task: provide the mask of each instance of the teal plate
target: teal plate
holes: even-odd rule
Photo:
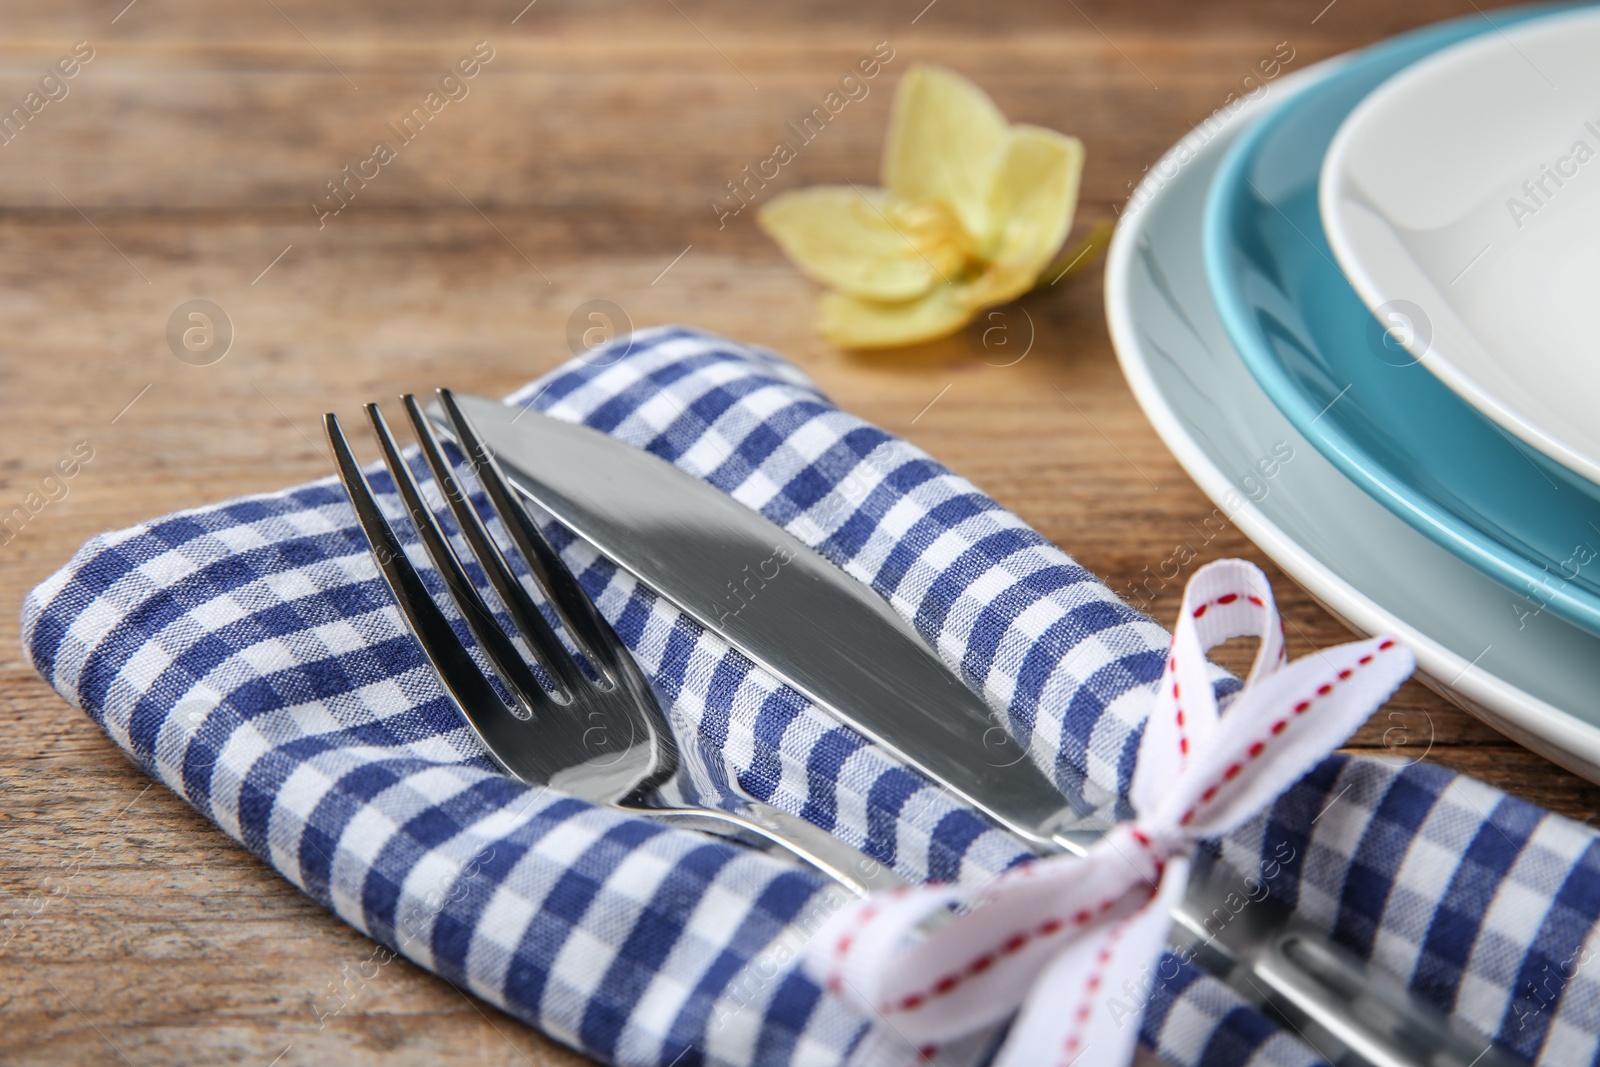
[[[1322,158],[1344,118],[1372,89],[1419,58],[1480,33],[1572,7],[1542,5],[1467,17],[1406,34],[1359,53],[1329,77],[1261,118],[1230,150],[1207,197],[1203,240],[1206,270],[1222,320],[1246,365],[1278,408],[1341,471],[1401,519],[1512,591],[1506,609],[1525,618],[1546,610],[1600,635],[1600,487],[1513,440],[1421,367],[1367,309],[1335,264],[1318,212],[1318,180]],[[1397,308],[1396,328],[1426,328],[1410,308]]]

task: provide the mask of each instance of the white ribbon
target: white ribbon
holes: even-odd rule
[[[1253,564],[1228,559],[1205,566],[1189,581],[1168,660],[1142,740],[1128,798],[1138,816],[1107,834],[1083,858],[1061,855],[1029,862],[979,886],[926,885],[854,902],[836,914],[811,943],[805,966],[827,989],[887,1024],[931,1058],[940,1045],[1016,1017],[996,1067],[1126,1064],[1131,1059],[1148,990],[1198,842],[1226,834],[1256,815],[1353,734],[1414,669],[1413,655],[1390,636],[1350,643],[1286,664],[1282,628],[1267,579]],[[1222,642],[1242,636],[1259,636],[1260,644],[1249,678],[1222,715],[1215,700],[1205,653]]]

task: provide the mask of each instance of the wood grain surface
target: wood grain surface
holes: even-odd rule
[[[0,550],[0,914],[24,916],[0,952],[0,1063],[573,1065],[582,1059],[400,959],[360,986],[345,1012],[320,1027],[312,1004],[368,955],[370,946],[130,765],[92,723],[39,680],[18,651],[20,600],[92,534],[178,509],[325,475],[320,413],[435,385],[500,394],[569,358],[569,320],[585,301],[610,300],[637,326],[683,321],[777,348],[799,362],[840,404],[924,446],[1123,590],[1185,544],[1202,560],[1233,555],[1267,561],[1235,528],[1201,532],[1211,508],[1154,435],[1123,382],[1107,338],[1098,268],[1026,304],[1034,343],[1019,362],[1025,320],[1014,309],[949,341],[873,356],[832,350],[810,331],[816,293],[755,229],[752,209],[718,219],[727,189],[881,41],[895,58],[757,197],[824,180],[873,183],[893,85],[914,60],[947,64],[978,80],[1010,116],[1080,135],[1089,149],[1078,231],[1113,215],[1145,168],[1286,41],[1296,68],[1424,22],[1474,12],[1471,1],[1243,0],[983,4],[973,0],[748,4],[695,0],[322,4],[301,0],[69,0],[51,5],[0,4],[0,108],[20,104],[54,63],[85,41],[93,56],[0,150],[0,513],[21,502],[80,440],[92,443],[93,459]],[[1596,815],[1600,790],[1523,751],[1413,682],[1356,741],[1455,766],[1581,820]],[[480,41],[494,56],[338,213],[320,221],[311,205],[360,160]],[[175,359],[165,335],[172,310],[194,297],[221,305],[235,330],[227,357],[203,367]],[[1272,566],[1296,656],[1349,635]],[[1146,610],[1170,621],[1183,576],[1156,591]]]

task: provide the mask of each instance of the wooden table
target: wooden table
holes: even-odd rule
[[[28,921],[0,953],[0,1060],[7,1063],[564,1064],[579,1058],[401,960],[321,1030],[311,1004],[367,952],[366,943],[136,770],[84,715],[62,702],[19,656],[15,621],[21,598],[90,535],[169,511],[327,474],[318,415],[435,384],[499,394],[567,359],[570,320],[585,301],[610,300],[637,326],[681,320],[775,347],[797,360],[843,405],[911,439],[978,483],[1121,590],[1186,544],[1199,556],[1265,558],[1234,529],[1202,531],[1211,509],[1148,426],[1121,378],[1104,327],[1098,269],[1027,305],[1037,336],[1025,359],[1008,366],[1023,332],[1014,310],[995,322],[1013,328],[875,356],[838,352],[812,335],[814,292],[754,227],[752,209],[718,219],[728,180],[739,180],[880,41],[895,52],[882,74],[755,197],[819,181],[873,182],[894,82],[915,61],[943,62],[976,78],[1011,116],[1081,135],[1089,149],[1078,231],[1113,214],[1147,166],[1287,41],[1292,68],[1476,5],[1355,0],[980,4],[972,0],[739,4],[692,0],[603,5],[563,0],[323,5],[305,0],[71,0],[9,7],[0,23],[0,104],[22,103],[48,67],[83,40],[92,54],[0,151],[1,512],[22,501],[77,441],[91,441],[94,457],[0,552],[0,914],[23,909]],[[1600,791],[1508,742],[1413,682],[1356,741],[1364,749],[1396,742],[1583,820],[1596,812]],[[166,337],[173,309],[198,297],[224,308],[235,335],[225,359],[200,367],[176,359]],[[494,56],[407,144],[388,131],[482,40]],[[1288,580],[1275,573],[1295,655],[1348,635]],[[378,139],[397,149],[370,180],[351,182],[337,216],[326,184],[364,168]],[[1167,583],[1147,608],[1170,620],[1182,582]]]

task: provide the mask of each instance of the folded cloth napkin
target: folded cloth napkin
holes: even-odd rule
[[[332,480],[188,511],[94,539],[25,602],[23,641],[39,672],[147,770],[313,898],[377,942],[595,1058],[624,1065],[914,1063],[918,1053],[880,1021],[858,1016],[800,972],[797,951],[839,900],[820,877],[769,856],[518,783],[495,771],[443,693],[379,579],[341,488]],[[834,407],[799,371],[773,354],[690,329],[641,331],[558,369],[509,399],[596,428],[669,460],[778,522],[884,596],[999,711],[1042,768],[1092,803],[1126,794],[1141,728],[1170,638],[1052,544],[922,451]],[[1600,912],[1600,848],[1590,830],[1439,767],[1333,757],[1217,849],[1238,871],[1252,873],[1309,922],[1430,1000],[1528,1056],[1560,1064],[1600,1062],[1600,981],[1589,968]],[[1007,836],[777,682],[584,546],[553,529],[563,554],[680,717],[723,753],[744,789],[845,837],[910,879],[983,879],[1025,857]],[[1169,956],[1150,989],[1120,991],[1145,1002],[1142,1040],[1171,1064],[1316,1064],[1319,1055],[1209,978]],[[308,989],[310,1023],[324,1023],[345,1005],[333,987]],[[390,480],[374,480],[393,515],[402,514]],[[942,1052],[941,1058],[978,1060],[984,1048]]]

